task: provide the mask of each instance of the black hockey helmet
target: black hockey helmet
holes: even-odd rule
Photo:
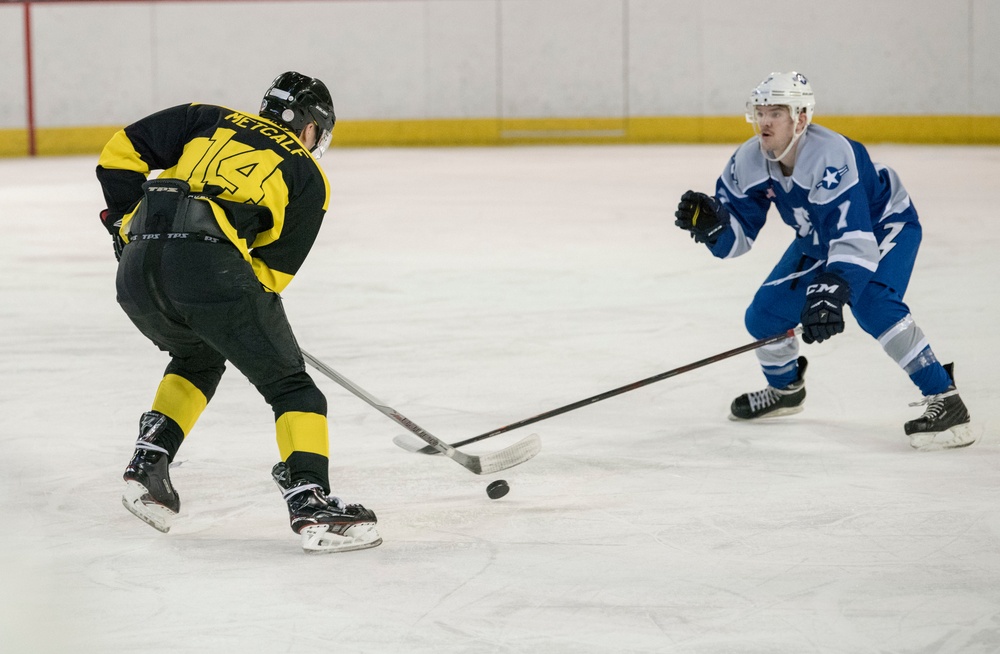
[[[317,141],[311,152],[319,159],[328,147],[336,119],[331,96],[323,81],[292,71],[278,75],[264,95],[259,113],[263,117],[267,118],[285,126],[297,135],[311,122],[317,125]]]

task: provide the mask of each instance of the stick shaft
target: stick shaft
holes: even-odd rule
[[[351,382],[331,368],[307,352],[302,350],[303,356],[307,362],[326,376],[370,405],[377,410],[418,436],[443,453],[448,454],[453,448],[428,432],[392,408],[380,401],[360,387]]]
[[[794,336],[797,330],[791,329],[782,334],[757,340],[753,342],[671,370],[599,394],[537,415],[464,440],[451,444],[452,447],[458,447],[479,441],[581,408],[598,402],[711,364]]]
[[[383,414],[402,426],[428,444],[428,451],[442,453],[475,474],[491,474],[520,464],[535,456],[541,449],[540,439],[533,435],[499,451],[480,455],[473,455],[462,452],[428,432],[397,411],[347,379],[306,351],[301,350],[305,360],[317,370]]]

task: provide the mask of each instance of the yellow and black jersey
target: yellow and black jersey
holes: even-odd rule
[[[316,238],[329,202],[329,184],[320,166],[296,136],[283,127],[264,118],[213,105],[187,104],[157,112],[117,132],[104,148],[96,171],[110,212],[124,215],[121,234],[127,240],[127,224],[143,196],[142,186],[152,170],[162,170],[160,177],[187,181],[193,192],[214,195],[216,219],[223,232],[243,254],[264,286],[277,293],[285,288],[300,268]]]

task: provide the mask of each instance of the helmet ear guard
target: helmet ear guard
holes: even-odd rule
[[[317,159],[325,152],[330,142],[334,125],[336,120],[333,103],[329,91],[321,80],[290,71],[277,76],[264,95],[259,112],[261,116],[283,125],[297,135],[301,135],[303,129],[310,123],[315,124],[317,129],[316,142],[311,151]]]

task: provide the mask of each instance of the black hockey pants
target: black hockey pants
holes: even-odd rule
[[[253,383],[272,407],[276,418],[289,410],[326,415],[326,400],[304,370],[304,362],[283,309],[279,296],[264,289],[236,248],[228,244],[191,240],[136,240],[124,247],[117,275],[118,302],[137,328],[158,347],[172,355],[165,374],[176,374],[190,381],[210,400],[223,374],[225,361],[229,361]]]

